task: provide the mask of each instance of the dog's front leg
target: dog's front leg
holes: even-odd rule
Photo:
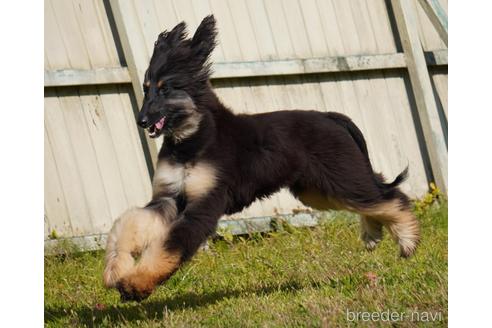
[[[220,218],[224,213],[225,207],[224,197],[215,194],[207,197],[197,203],[193,203],[187,207],[183,214],[172,226],[165,244],[165,248],[171,252],[180,254],[181,262],[189,260],[196,252],[203,243],[216,231],[217,223]]]

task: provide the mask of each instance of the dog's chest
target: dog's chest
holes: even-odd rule
[[[160,197],[176,197],[181,194],[185,195],[188,202],[192,202],[206,195],[209,191],[215,187],[217,179],[216,171],[212,164],[205,162],[198,162],[194,164],[188,164],[172,163],[167,160],[160,160],[157,165],[153,180],[153,198]]]

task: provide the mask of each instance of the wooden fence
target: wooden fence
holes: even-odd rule
[[[220,42],[212,57],[214,73],[212,82],[221,99],[235,111],[251,113],[283,109],[309,109],[338,111],[351,116],[365,134],[374,168],[391,179],[406,166],[410,165],[410,178],[402,188],[415,198],[425,192],[431,180],[447,191],[447,1],[415,0],[80,0],[45,0],[45,239],[55,236],[86,239],[106,233],[117,216],[130,206],[140,206],[150,199],[150,181],[160,141],[151,140],[136,126],[134,117],[142,100],[141,83],[157,34],[184,20],[192,33],[203,17],[213,12],[218,22]],[[257,203],[231,218],[261,217],[289,213],[303,206],[284,190],[267,200]]]

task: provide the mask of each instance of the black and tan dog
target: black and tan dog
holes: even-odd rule
[[[257,199],[268,196],[286,186],[303,204],[319,210],[346,209],[361,214],[362,239],[368,249],[373,249],[382,238],[382,227],[386,227],[399,245],[401,255],[408,258],[415,250],[419,240],[419,223],[410,211],[408,197],[397,188],[406,176],[406,169],[391,183],[385,183],[382,176],[373,172],[363,134],[348,117],[338,113],[290,110],[250,115],[237,115],[221,103],[211,87],[209,57],[216,44],[216,29],[214,16],[208,16],[203,20],[192,38],[187,38],[185,23],[180,23],[172,31],[159,34],[144,82],[145,99],[137,123],[147,129],[151,137],[164,136],[164,143],[160,152],[153,182],[153,196],[146,208],[130,210],[115,222],[108,240],[104,279],[106,286],[118,288],[124,300],[139,300],[148,296],[156,286],[171,276],[181,264],[191,258],[200,246],[215,231],[219,217],[240,211]]]

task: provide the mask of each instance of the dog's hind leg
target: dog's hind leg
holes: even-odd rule
[[[411,211],[407,201],[399,198],[384,201],[378,204],[373,205],[357,210],[364,216],[373,218],[374,221],[384,224],[400,247],[400,253],[402,257],[409,257],[414,253],[420,240],[420,230],[418,221]]]
[[[386,200],[385,199],[365,205],[358,204],[325,196],[322,192],[313,189],[300,191],[291,189],[294,194],[303,204],[319,210],[328,210],[332,209],[337,210],[343,209],[351,211],[361,215],[361,237],[365,245],[368,250],[373,250],[382,239],[383,233],[383,225],[387,228],[400,247],[400,253],[402,257],[408,257],[413,254],[420,240],[419,223],[411,211],[407,197],[399,191],[395,190],[393,198]]]
[[[383,234],[383,224],[373,217],[361,215],[360,223],[361,225],[361,238],[365,245],[366,249],[371,251],[375,249],[378,243],[382,240]]]

